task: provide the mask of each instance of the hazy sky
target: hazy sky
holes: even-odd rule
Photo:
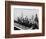
[[[30,9],[18,8],[14,8],[14,13],[13,11],[14,15],[14,20],[17,20],[17,17],[21,17],[22,12],[23,13],[23,17],[24,19],[27,15],[29,19],[32,17],[32,14],[35,18],[36,13],[38,16],[39,10],[37,9]]]

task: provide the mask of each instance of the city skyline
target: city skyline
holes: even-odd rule
[[[35,19],[35,14],[38,14],[38,10],[36,8],[35,10],[33,9],[31,10],[30,8],[29,10],[27,9],[15,8],[14,11],[14,20],[17,20],[18,16],[20,18],[22,15],[23,13],[23,17],[24,19],[27,15],[28,19],[32,18],[32,14],[33,15]]]

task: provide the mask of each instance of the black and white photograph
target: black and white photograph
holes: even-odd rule
[[[37,9],[31,9],[19,8],[14,8],[14,30],[32,30],[39,29],[39,16],[38,18],[39,10]]]
[[[36,33],[40,32],[41,34],[42,30],[42,11],[41,13],[42,9],[41,7],[33,6],[20,6],[14,5],[16,6],[12,5],[11,8],[11,30],[12,34],[13,34],[26,33]],[[19,32],[20,33],[18,33],[18,32]]]

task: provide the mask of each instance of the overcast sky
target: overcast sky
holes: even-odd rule
[[[29,19],[32,17],[32,14],[35,18],[36,13],[38,16],[39,10],[37,9],[30,9],[18,8],[14,8],[14,13],[13,11],[14,15],[14,20],[17,20],[17,17],[21,17],[22,12],[23,13],[23,17],[24,19],[27,15]]]

